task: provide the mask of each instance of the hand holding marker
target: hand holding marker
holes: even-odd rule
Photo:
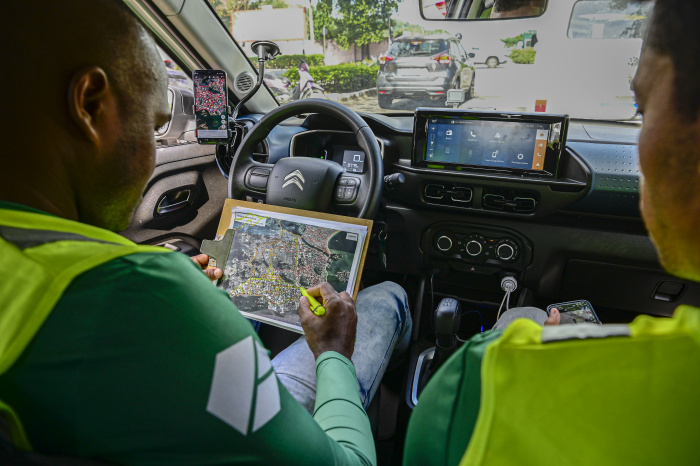
[[[303,287],[299,287],[301,294],[309,300],[309,304],[312,311],[315,315],[321,316],[325,314],[326,310],[315,298],[308,294],[307,290]]]

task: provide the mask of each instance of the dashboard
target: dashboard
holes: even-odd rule
[[[492,113],[443,109],[418,109],[415,114],[393,115],[362,114],[381,146],[385,176],[394,175],[401,181],[385,185],[380,212],[376,219],[364,270],[380,279],[396,274],[422,277],[417,293],[430,293],[431,297],[452,296],[473,304],[475,310],[497,306],[503,295],[499,282],[505,274],[516,278],[519,285],[513,305],[533,305],[546,308],[547,304],[588,298],[604,321],[627,321],[637,314],[671,315],[680,299],[700,300],[698,285],[672,277],[663,271],[640,216],[637,153],[638,124],[570,120],[566,115]],[[266,139],[269,164],[285,156],[322,158],[340,163],[346,172],[362,173],[366,170],[364,156],[352,132],[337,121],[317,115],[301,115],[277,126]]]

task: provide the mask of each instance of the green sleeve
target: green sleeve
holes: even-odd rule
[[[479,410],[481,390],[481,363],[487,346],[501,336],[502,330],[491,330],[473,337],[451,356],[430,380],[420,395],[410,419],[406,437],[404,456],[404,465],[457,465],[465,452],[474,428]]]
[[[357,385],[357,380],[354,366],[348,359],[336,352],[325,352],[316,361],[317,387],[317,393],[314,414],[314,419],[328,435],[330,446],[336,450],[336,456],[344,458],[343,464],[376,464],[376,455],[369,420],[361,402]],[[337,443],[330,441],[334,439]]]
[[[268,352],[262,346],[250,323],[240,315],[226,293],[214,287],[188,257],[177,253],[160,254],[135,254],[111,262],[77,277],[17,363],[0,378],[0,398],[12,406],[20,417],[36,451],[58,455],[95,457],[122,464],[176,465],[181,464],[338,464],[368,463],[375,457],[368,423],[357,411],[359,396],[353,367],[339,355],[325,354],[318,364],[319,409],[317,413],[318,423],[285,389],[271,369]],[[214,382],[222,367],[229,376],[215,391]],[[222,405],[244,421],[237,423],[221,413]],[[248,350],[247,357],[236,360],[240,348]],[[243,374],[251,374],[250,383],[244,382]]]

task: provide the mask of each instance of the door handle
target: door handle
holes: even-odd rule
[[[163,195],[159,201],[156,208],[156,214],[160,215],[164,215],[173,213],[183,209],[188,206],[194,190],[188,188],[172,191]]]

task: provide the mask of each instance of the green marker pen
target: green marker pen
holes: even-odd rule
[[[326,311],[324,307],[313,297],[309,295],[306,289],[300,286],[299,288],[302,295],[308,299],[312,310],[316,315],[320,316],[324,315]]]

